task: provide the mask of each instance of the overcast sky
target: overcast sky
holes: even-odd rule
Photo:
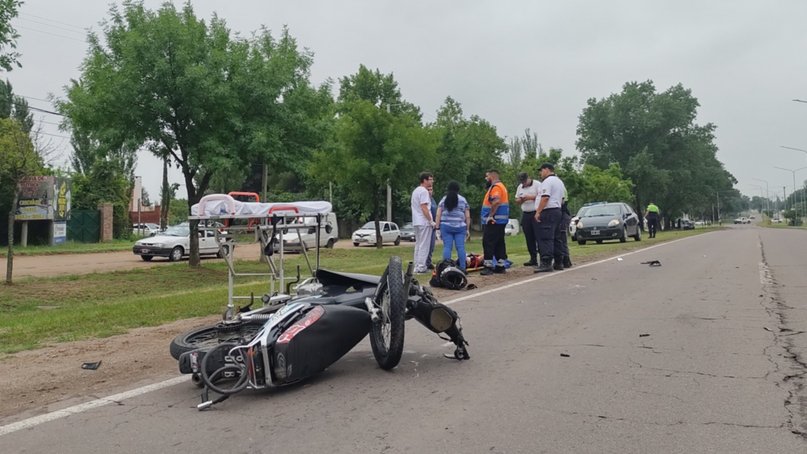
[[[528,128],[537,133],[542,146],[562,148],[565,155],[575,154],[577,120],[588,98],[603,98],[620,91],[624,82],[652,80],[659,92],[681,82],[701,102],[697,123],[715,123],[719,159],[738,180],[737,189],[748,195],[764,195],[766,183],[772,195],[793,191],[793,173],[775,168],[797,169],[807,166],[807,153],[780,148],[786,146],[807,149],[807,104],[792,101],[807,98],[807,0],[752,1],[748,0],[495,1],[269,0],[193,0],[196,16],[209,19],[215,11],[233,31],[246,36],[264,24],[276,36],[284,24],[301,45],[315,53],[311,79],[316,84],[355,73],[360,64],[394,75],[405,98],[421,108],[428,122],[448,95],[460,102],[467,116],[478,115],[492,123],[503,137],[519,136]],[[23,67],[6,74],[16,93],[27,97],[31,106],[49,110],[54,109],[45,99],[51,94],[64,98],[64,86],[77,77],[86,51],[85,29],[100,31],[99,23],[108,17],[109,0],[26,0],[13,24],[21,36],[18,42]],[[65,166],[70,150],[67,134],[56,130],[57,116],[37,114],[56,151],[52,163]],[[143,153],[136,172],[153,198],[158,194],[162,166]],[[795,173],[797,187],[807,178],[807,168]],[[158,8],[162,1],[145,1],[147,8]],[[181,182],[179,173],[171,181]]]

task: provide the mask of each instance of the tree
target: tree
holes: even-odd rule
[[[14,28],[11,24],[11,20],[17,17],[19,7],[24,3],[19,0],[0,0],[0,68],[10,72],[14,66],[21,67],[18,59],[20,55],[16,50],[16,40],[19,36]]]
[[[311,170],[312,176],[325,182],[334,181],[342,188],[348,188],[347,199],[365,210],[375,222],[377,238],[380,238],[380,221],[383,196],[388,184],[396,191],[406,191],[413,186],[417,173],[433,164],[436,145],[433,135],[421,125],[419,109],[404,100],[392,75],[381,74],[379,70],[372,71],[361,65],[356,74],[342,78],[337,108],[338,116],[334,128],[334,139],[329,149],[316,153]],[[380,240],[375,246],[382,248]]]
[[[652,81],[640,83],[632,82],[624,84],[622,92],[601,100],[590,98],[579,120],[577,146],[584,162],[605,169],[612,163],[617,163],[626,177],[632,180],[634,200],[637,211],[641,212],[644,204],[652,199],[658,203],[668,218],[703,203],[713,192],[733,187],[734,179],[716,158],[717,146],[713,143],[715,127],[711,122],[701,126],[694,122],[699,104],[689,91],[679,84],[657,94]]]
[[[484,194],[484,176],[486,171],[492,169],[502,170],[504,166],[503,156],[507,149],[505,142],[497,133],[496,128],[488,122],[476,115],[466,118],[460,104],[451,97],[447,97],[437,113],[436,121],[428,126],[437,137],[437,164],[435,170],[435,178],[438,183],[434,193],[438,195],[449,181],[454,180],[460,184],[462,193],[469,201],[473,215],[478,214]]]
[[[287,158],[291,119],[305,122],[311,111],[295,110],[285,102],[296,97],[298,92],[317,92],[308,83],[311,54],[297,50],[296,42],[285,29],[277,40],[264,28],[248,39],[232,38],[224,21],[214,15],[209,24],[197,19],[189,2],[179,11],[170,3],[164,3],[157,12],[145,10],[141,1],[124,1],[121,9],[112,6],[110,20],[103,25],[104,41],[92,33],[89,38],[90,48],[83,65],[81,81],[68,89],[66,102],[60,103],[59,108],[75,125],[92,130],[101,142],[112,148],[127,142],[144,146],[158,157],[168,156],[182,171],[188,195],[188,209],[204,195],[217,172],[248,169],[252,162],[273,162]],[[199,266],[198,237],[191,235],[190,267]],[[194,232],[198,223],[194,221],[190,225]]]
[[[35,175],[41,170],[42,164],[39,156],[36,152],[28,135],[16,120],[5,118],[0,118],[0,192],[3,199],[11,200],[10,208],[7,214],[8,232],[7,267],[5,280],[6,284],[12,284],[13,268],[14,223],[21,181],[24,177]]]

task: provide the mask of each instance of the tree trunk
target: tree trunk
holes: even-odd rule
[[[19,194],[19,186],[13,196],[10,210],[8,214],[8,233],[7,262],[7,267],[5,281],[6,285],[11,285],[13,280],[13,259],[14,253],[13,249],[14,239],[14,234],[15,214],[17,206]]]
[[[161,230],[165,230],[168,224],[168,217],[170,205],[171,195],[168,179],[168,157],[163,158],[163,173],[161,197],[161,202],[160,225]]]
[[[373,218],[375,226],[376,236],[376,249],[383,249],[383,239],[381,234],[380,223],[380,205],[378,201],[378,197],[375,198],[373,205]],[[380,192],[376,192],[377,195]]]

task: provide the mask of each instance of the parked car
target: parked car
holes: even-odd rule
[[[151,236],[160,232],[160,226],[155,223],[141,223],[139,224],[133,224],[132,229],[133,234],[140,236]]]
[[[734,224],[749,224],[751,223],[750,219],[749,219],[745,217],[742,217],[734,219]]]
[[[416,240],[414,227],[412,223],[408,222],[401,227],[400,228],[401,239],[404,241],[408,241],[413,242]]]
[[[133,247],[133,253],[140,256],[143,261],[151,261],[154,256],[167,257],[169,261],[177,261],[190,254],[190,231],[188,226],[180,224],[169,228],[164,231],[153,236],[136,241]],[[209,230],[199,231],[199,255],[215,255],[223,258],[228,252],[229,245],[218,246],[224,241],[221,237],[217,242],[214,231]]]
[[[577,223],[582,216],[584,216],[586,211],[592,206],[597,205],[602,205],[608,202],[591,202],[583,205],[578,211],[576,215],[571,218],[569,228],[569,232],[573,241],[577,241],[577,237],[576,233],[577,227]]]
[[[576,226],[576,235],[578,244],[583,245],[588,241],[595,241],[599,244],[605,240],[616,239],[624,243],[630,235],[636,241],[641,241],[641,232],[638,216],[630,206],[624,203],[618,202],[591,205],[578,220]]]
[[[354,246],[358,246],[362,244],[375,245],[377,243],[375,227],[375,223],[372,221],[365,224],[359,229],[352,233],[352,241]],[[396,246],[400,244],[401,238],[401,233],[396,223],[387,221],[380,221],[381,237],[381,243],[394,243]]]
[[[317,242],[316,229],[316,217],[303,217],[295,220],[292,224],[302,222],[308,227],[301,229],[297,228],[284,230],[283,234],[284,250],[300,250],[300,242],[301,238],[306,250],[316,247]],[[336,214],[332,212],[325,215],[320,224],[320,232],[319,243],[321,247],[332,248],[338,239],[338,223]]]
[[[509,219],[505,227],[505,235],[507,236],[518,235],[520,232],[520,225],[519,220],[515,219]]]
[[[680,222],[680,228],[683,230],[690,230],[695,228],[695,224],[691,220],[687,219],[682,219]]]

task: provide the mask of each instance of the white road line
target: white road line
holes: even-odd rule
[[[0,427],[0,437],[21,430],[31,428],[35,426],[106,405],[142,395],[147,393],[175,385],[190,380],[185,374],[168,380],[73,406],[68,408],[33,417]],[[477,298],[498,291],[515,287],[551,277],[560,275],[560,272],[552,272],[508,284],[450,300],[444,303],[448,305],[471,299]],[[618,256],[623,257],[632,255],[693,238],[693,236],[658,244],[626,253]],[[615,260],[616,256],[582,265],[577,265],[564,272],[571,272]]]

